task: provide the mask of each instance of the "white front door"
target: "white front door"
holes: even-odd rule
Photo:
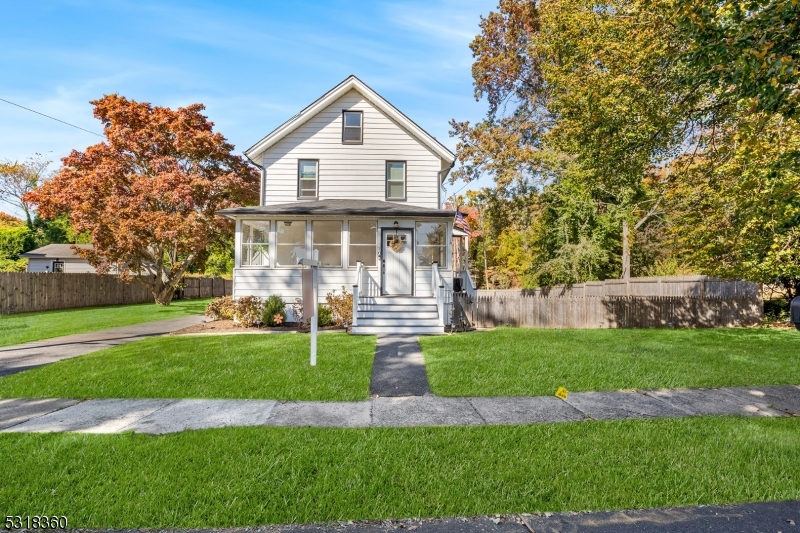
[[[413,259],[413,245],[412,230],[399,230],[384,231],[382,248],[383,268],[382,292],[386,295],[412,295]]]

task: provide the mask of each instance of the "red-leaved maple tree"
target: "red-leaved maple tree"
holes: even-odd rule
[[[209,244],[222,240],[232,232],[231,223],[214,213],[221,209],[256,203],[260,176],[243,158],[232,154],[233,147],[221,134],[212,132],[213,124],[201,113],[205,108],[199,103],[175,110],[126,99],[117,95],[108,95],[92,102],[95,116],[103,122],[106,141],[89,147],[83,152],[73,150],[69,156],[62,159],[63,167],[56,176],[28,195],[27,199],[38,206],[39,213],[48,218],[67,212],[76,232],[90,232],[93,250],[76,250],[103,274],[116,265],[123,279],[142,283],[151,289],[158,304],[169,305],[176,287],[189,267],[200,260]]]

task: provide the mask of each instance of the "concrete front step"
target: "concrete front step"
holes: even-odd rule
[[[389,319],[394,318],[406,318],[423,319],[435,322],[438,322],[438,313],[435,309],[432,311],[419,311],[415,309],[401,312],[393,311],[375,311],[371,310],[359,311],[358,316],[359,321],[362,319],[381,318],[385,318]]]
[[[436,305],[436,300],[432,297],[421,297],[405,296],[391,297],[384,296],[380,297],[363,297],[359,298],[359,306],[364,305],[428,305]]]
[[[358,318],[358,326],[431,326],[438,326],[438,318],[432,319],[404,317],[387,317],[383,318]]]
[[[435,304],[419,303],[421,304],[399,304],[395,305],[377,304],[367,304],[361,303],[359,306],[359,311],[382,312],[388,312],[400,314],[422,312],[429,312],[438,313],[437,308]]]
[[[444,327],[440,326],[399,326],[395,324],[386,326],[362,325],[359,320],[359,325],[352,327],[351,334],[364,334],[379,335],[402,334],[428,335],[437,334],[445,334]]]

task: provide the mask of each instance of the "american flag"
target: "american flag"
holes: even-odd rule
[[[468,225],[464,216],[461,212],[457,210],[455,217],[454,225],[462,230],[467,233],[467,236],[472,237],[472,232]]]

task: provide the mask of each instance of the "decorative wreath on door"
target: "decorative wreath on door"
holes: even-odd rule
[[[398,253],[403,249],[404,243],[400,238],[398,235],[395,235],[391,241],[390,240],[389,247],[396,253]]]

